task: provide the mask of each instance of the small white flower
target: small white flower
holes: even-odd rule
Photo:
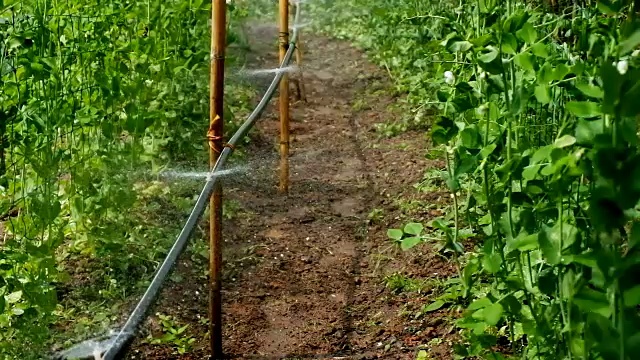
[[[232,2],[232,0],[226,0],[227,5],[228,4],[231,4]]]
[[[453,85],[455,82],[455,77],[451,71],[446,71],[444,74],[445,82],[450,85]]]
[[[570,54],[569,57],[570,62],[573,64],[575,64],[578,59],[579,61],[579,57],[578,55]]]
[[[622,60],[617,63],[616,67],[619,73],[622,75],[626,74],[626,73],[628,70],[628,61],[624,60]]]
[[[147,86],[151,86],[153,82],[152,80],[147,79],[146,81],[145,79],[145,83]]]
[[[638,50],[634,50],[631,55],[632,57],[636,57],[640,56],[640,49],[636,49]]]

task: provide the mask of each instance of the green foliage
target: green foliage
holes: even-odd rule
[[[418,223],[409,223],[405,225],[404,230],[396,229],[389,229],[387,233],[388,237],[392,240],[400,244],[402,250],[406,250],[410,249],[414,247],[423,241],[422,230],[423,232],[423,225]]]
[[[518,357],[530,359],[633,359],[638,349],[639,326],[638,299],[640,253],[637,248],[640,195],[640,156],[637,124],[640,113],[640,23],[636,1],[586,1],[587,6],[573,6],[560,16],[524,1],[497,1],[451,2],[386,0],[323,2],[325,13],[336,15],[325,30],[357,42],[369,52],[371,58],[388,69],[398,90],[407,93],[408,102],[417,107],[437,102],[431,133],[434,144],[445,144],[446,182],[454,201],[452,222],[433,221],[452,251],[460,276],[451,291],[469,305],[457,324],[465,332],[467,344],[456,347],[462,357],[500,358],[495,345],[507,341]],[[479,236],[479,245],[467,252],[461,245],[460,227],[471,226]],[[412,230],[391,229],[388,236],[408,249],[414,245]],[[426,306],[430,311],[446,304],[442,299]]]
[[[208,121],[208,76],[210,59],[210,3],[203,1],[86,1],[6,0],[0,2],[0,240],[0,351],[3,359],[42,357],[51,341],[51,325],[74,315],[57,302],[86,306],[86,302],[68,294],[64,289],[76,287],[78,293],[101,287],[99,294],[86,292],[84,297],[97,302],[121,300],[125,294],[142,286],[167,248],[171,233],[157,227],[172,222],[155,215],[171,202],[171,193],[153,181],[153,175],[168,163],[195,158],[202,162],[207,150],[204,138]],[[250,94],[236,83],[229,90],[226,131],[235,131],[233,115],[247,106]],[[228,37],[228,45],[243,45],[235,27],[247,14],[246,9],[234,3],[230,8],[231,30]],[[76,283],[88,274],[92,280],[91,287]],[[231,67],[241,59],[232,53],[228,58]]]
[[[193,337],[188,336],[187,331],[189,325],[180,326],[173,317],[161,314],[157,314],[162,330],[162,336],[158,337],[149,336],[147,340],[150,344],[159,345],[168,345],[172,346],[177,354],[184,354],[190,351],[191,348],[196,339]]]
[[[395,293],[410,292],[420,292],[427,286],[419,281],[413,279],[400,273],[395,273],[385,277],[386,286],[390,291]]]
[[[427,352],[428,351],[422,350],[420,350],[416,356],[416,360],[427,360],[431,359],[431,358]]]
[[[380,222],[384,217],[384,212],[382,209],[378,208],[373,208],[375,209],[371,210],[367,216],[369,223],[370,223],[374,224]]]

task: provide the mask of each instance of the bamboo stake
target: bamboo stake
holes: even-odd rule
[[[285,73],[280,83],[279,98],[280,123],[281,127],[280,136],[280,152],[281,156],[280,165],[280,192],[288,192],[289,180],[289,162],[288,162],[289,148],[289,76]],[[288,0],[279,0],[280,29],[279,34],[279,56],[280,62],[282,62],[288,49],[289,43],[289,5]]]
[[[211,70],[210,75],[210,123],[207,135],[209,142],[210,166],[212,169],[223,148],[223,104],[224,82],[224,62],[226,39],[226,0],[212,0]],[[223,353],[222,349],[221,298],[221,278],[222,256],[221,241],[222,231],[222,188],[218,183],[210,199],[210,275],[209,308],[210,320],[209,324],[210,346],[212,359],[222,359]]]
[[[297,69],[297,77],[290,79],[294,84],[296,91],[295,98],[296,102],[301,101],[306,102],[306,93],[304,85],[304,80],[303,73],[301,65],[302,61],[302,57],[300,45],[300,37],[298,34],[298,39],[296,42],[294,52],[295,50],[295,58]],[[294,13],[297,13],[299,4],[298,2],[294,1],[293,3],[294,9]]]
[[[298,78],[296,81],[297,95],[297,100],[301,100],[306,103],[307,101],[306,92],[302,67],[301,62],[302,64],[302,55],[300,45],[301,42],[299,34],[295,46],[296,46],[295,51],[295,59],[298,70],[297,72]]]

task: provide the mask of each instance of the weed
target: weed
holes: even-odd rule
[[[238,201],[230,199],[225,199],[223,203],[223,217],[229,220],[230,220],[237,217],[243,209],[242,205]]]
[[[384,218],[384,214],[383,209],[376,208],[372,210],[371,210],[368,215],[367,217],[369,222],[372,223],[378,223]]]
[[[149,336],[147,340],[150,344],[159,345],[171,345],[178,354],[186,354],[191,348],[196,339],[193,337],[188,336],[187,331],[189,325],[180,326],[173,317],[157,313],[156,316],[158,317],[162,332],[162,336],[158,337]]]
[[[405,292],[420,292],[424,288],[424,284],[421,281],[412,279],[407,276],[400,273],[395,273],[385,277],[384,279],[386,287],[393,293],[399,294]]]
[[[404,215],[411,215],[415,213],[428,207],[426,203],[420,200],[412,199],[403,199],[402,198],[395,200],[396,204]]]
[[[427,193],[441,191],[447,187],[443,179],[446,172],[435,168],[429,168],[424,174],[422,179],[419,183],[413,186],[420,192]]]

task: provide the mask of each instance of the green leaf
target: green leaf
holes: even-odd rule
[[[576,129],[575,137],[578,144],[583,145],[593,145],[597,136],[603,133],[603,120],[599,119],[594,121],[591,120],[579,119],[577,124]]]
[[[541,85],[537,85],[534,91],[535,96],[538,102],[543,103],[541,104],[546,104],[550,103],[551,99],[551,95],[549,86],[540,84]]]
[[[476,300],[469,305],[468,310],[475,310],[484,308],[489,306],[493,304],[492,303],[491,300],[487,297],[483,297]]]
[[[554,148],[552,146],[548,145],[546,146],[540,147],[534,154],[531,158],[531,163],[533,164],[537,164],[541,162],[547,162]]]
[[[15,49],[21,46],[22,44],[23,43],[19,39],[15,37],[11,37],[9,40],[8,45],[8,49],[11,50]]]
[[[394,240],[399,241],[402,239],[403,235],[404,234],[402,230],[398,229],[388,229],[387,234],[390,239]]]
[[[431,312],[440,309],[445,303],[445,302],[441,300],[437,300],[435,301],[426,307],[425,307],[423,311],[426,312]]]
[[[8,304],[17,303],[22,297],[22,291],[16,291],[6,296],[5,295],[6,301]]]
[[[450,94],[441,90],[439,90],[438,89],[437,94],[438,101],[442,102],[446,102],[449,100]]]
[[[624,291],[623,295],[624,305],[627,307],[636,307],[639,303],[640,305],[640,285],[638,285],[634,287],[625,291]]]
[[[562,148],[570,146],[576,143],[576,138],[570,135],[565,135],[558,139],[554,142],[554,146],[557,148]]]
[[[560,63],[554,68],[552,78],[553,76],[553,80],[560,80],[564,79],[565,76],[570,73],[570,69],[566,64],[562,63]]]
[[[572,245],[577,239],[578,229],[573,225],[566,223],[557,223],[551,228],[545,226],[539,234],[538,240],[543,253],[548,263],[554,265],[559,264],[561,260],[561,251]]]
[[[416,360],[429,360],[430,358],[426,350],[420,350],[417,355]]]
[[[607,15],[617,15],[617,13],[620,9],[620,6],[616,0],[612,1],[606,0],[598,0],[597,3],[597,8],[603,13]]]
[[[44,71],[44,67],[41,63],[37,62],[33,62],[32,64],[31,62],[31,70],[37,73]]]
[[[582,287],[578,293],[574,296],[573,301],[581,310],[587,313],[596,313],[601,315],[607,318],[611,315],[611,308],[605,293],[600,291],[594,290],[590,288],[586,287]]]
[[[498,272],[502,263],[502,259],[499,254],[495,253],[493,253],[489,255],[485,255],[483,258],[483,266],[486,271],[492,274],[494,274]]]
[[[566,108],[569,112],[578,117],[583,118],[588,118],[598,116],[602,114],[602,112],[599,104],[593,102],[585,101],[575,101],[567,103]]]
[[[489,63],[495,60],[497,57],[499,53],[497,49],[493,48],[490,48],[488,52],[482,53],[482,54],[478,56],[478,61],[480,61],[484,63]]]
[[[640,29],[635,29],[637,30],[626,39],[620,43],[619,48],[620,56],[626,55],[636,49],[640,44]]]
[[[455,41],[457,42],[453,42],[449,48],[450,52],[465,52],[472,48],[474,46],[468,41]]]
[[[484,159],[485,159],[494,152],[497,147],[497,145],[495,144],[489,144],[480,151],[481,158]]]
[[[503,52],[509,54],[513,55],[516,54],[518,46],[517,45],[517,40],[515,36],[510,33],[506,32],[502,34],[502,48]]]
[[[462,283],[468,289],[472,287],[474,280],[474,275],[477,271],[478,266],[476,261],[469,261],[462,271],[461,277]]]
[[[424,228],[422,224],[418,223],[409,223],[405,225],[404,230],[405,233],[413,235],[420,235]]]
[[[529,234],[522,232],[516,237],[511,241],[508,241],[506,245],[506,252],[509,253],[515,250],[521,251],[521,252],[533,250],[538,247],[538,234]]]
[[[495,303],[483,309],[483,317],[486,323],[494,327],[500,320],[502,316],[503,312],[503,306],[499,303]]]
[[[540,43],[533,44],[531,48],[534,55],[543,58],[548,58],[549,54],[546,46],[544,43],[540,42]]]
[[[542,250],[542,253],[549,264],[555,265],[560,263],[560,252],[559,245],[551,241],[549,234],[552,231],[545,227],[542,231],[538,233],[538,241]]]
[[[602,99],[604,96],[604,92],[600,87],[587,83],[579,83],[575,86],[585,95],[593,98]]]
[[[558,242],[562,244],[562,249],[566,249],[575,243],[577,239],[578,233],[578,228],[571,224],[565,223],[561,224],[557,224],[553,227],[554,231],[552,235],[553,235],[553,240]]]
[[[556,79],[555,76],[555,70],[552,68],[551,64],[547,62],[542,66],[538,72],[538,82],[543,83],[548,83]]]
[[[577,255],[567,255],[563,256],[562,263],[566,265],[573,263],[577,263],[591,268],[596,269],[598,265],[596,256],[592,254],[581,254]]]
[[[526,52],[518,54],[514,58],[514,60],[515,64],[525,70],[529,71],[533,71],[534,69],[534,59],[532,55],[527,52]]]
[[[460,138],[463,146],[468,149],[477,149],[480,145],[480,137],[477,128],[473,127],[476,125],[474,125],[467,127],[460,132]]]
[[[405,251],[410,249],[414,247],[419,244],[422,240],[421,238],[417,237],[410,237],[403,239],[401,242],[401,249]]]
[[[544,187],[544,182],[540,181],[528,181],[526,186],[525,188],[525,192],[530,195],[539,195],[544,193],[545,192]]]
[[[441,116],[434,124],[431,133],[432,139],[435,145],[439,145],[448,143],[458,132],[458,128],[452,120],[447,117]]]
[[[535,179],[540,170],[544,165],[538,164],[534,164],[532,165],[526,166],[523,170],[522,175],[523,179],[527,180],[531,180]]]
[[[533,44],[536,42],[537,38],[537,33],[535,29],[531,23],[527,22],[528,23],[525,23],[521,29],[516,32],[517,37],[521,39],[528,44]]]
[[[489,74],[491,74],[487,79],[487,83],[491,89],[492,88],[504,89],[504,86],[501,75],[504,70],[504,67],[501,58],[497,58],[490,62],[479,61],[478,64],[481,68]]]

